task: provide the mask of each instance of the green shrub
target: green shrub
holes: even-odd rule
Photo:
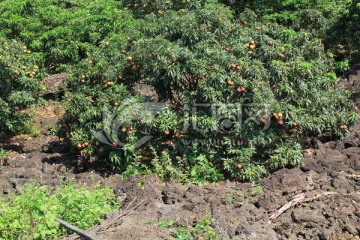
[[[69,138],[85,160],[106,160],[125,175],[154,172],[161,178],[190,179],[194,182],[213,181],[229,176],[251,181],[277,168],[299,164],[300,147],[296,143],[302,138],[322,135],[343,136],[357,116],[352,110],[354,105],[348,101],[349,92],[337,89],[337,80],[334,66],[344,72],[348,66],[348,58],[334,65],[333,54],[325,50],[320,37],[329,36],[325,42],[330,49],[339,42],[347,47],[345,58],[359,51],[357,37],[359,8],[356,1],[312,1],[304,0],[282,1],[235,1],[236,12],[215,0],[151,1],[60,1],[50,0],[34,1],[23,0],[19,1],[2,1],[0,5],[2,29],[0,35],[23,41],[28,46],[22,49],[22,44],[2,38],[1,55],[0,115],[1,131],[17,132],[26,126],[26,120],[20,110],[41,102],[37,95],[45,88],[40,83],[44,66],[50,71],[64,67],[69,73],[64,101],[66,114],[60,123],[60,134]],[[145,83],[154,88],[159,99],[140,96],[132,89],[136,85]],[[329,33],[338,25],[344,30],[338,42]],[[160,106],[156,101],[167,104]],[[288,153],[295,157],[293,162]]]
[[[199,8],[203,6],[207,2],[211,2],[211,0],[195,0],[197,1],[189,0],[174,1],[170,0],[140,0],[142,1],[136,0],[124,0],[123,3],[124,8],[132,10],[132,12],[136,17],[141,18],[145,15],[154,13],[157,14],[161,14],[169,10],[177,10],[184,9]]]
[[[346,26],[348,26],[347,36],[349,41],[347,44],[349,47],[353,58],[359,60],[360,58],[360,29],[360,5],[359,1],[353,0],[351,5],[349,9],[349,13],[350,23]]]
[[[1,14],[0,23],[3,27],[0,31],[0,34],[5,36],[23,41],[34,51],[40,51],[44,53],[47,61],[46,64],[49,68],[57,67],[60,71],[61,67],[61,63],[70,64],[76,62],[85,57],[87,52],[95,46],[100,45],[102,40],[107,37],[110,33],[121,32],[124,27],[130,25],[132,21],[130,16],[124,11],[119,9],[121,2],[113,0],[111,1],[92,1],[84,0],[76,1],[64,0],[60,1],[54,0],[28,1],[30,0],[10,1],[5,0],[0,2],[0,10]]]
[[[339,70],[341,71],[344,66],[347,62],[349,60],[356,63],[360,58],[360,39],[359,35],[360,29],[360,3],[356,0],[352,0],[347,8],[345,12],[332,28],[328,30],[327,35],[325,41],[331,48],[341,62],[339,64]]]
[[[21,195],[11,196],[8,199],[0,198],[0,207],[1,211],[0,220],[0,239],[50,239],[71,233],[67,229],[60,227],[58,222],[54,221],[56,217],[60,218],[82,229],[86,229],[101,221],[103,215],[118,207],[116,197],[112,191],[107,188],[101,189],[95,186],[91,191],[84,187],[76,188],[72,185],[63,185],[56,188],[53,188],[36,184],[23,185],[23,192]]]
[[[274,0],[270,1],[258,0],[253,1],[235,0],[235,4],[229,4],[229,1],[223,0],[219,2],[222,2],[231,6],[241,13],[247,8],[248,8],[256,12],[261,19],[279,23],[279,24],[299,30],[304,29],[314,34],[315,36],[325,38],[327,32],[343,15],[347,13],[347,8],[352,0],[325,0],[327,1],[319,0],[290,0],[282,1]]]
[[[18,132],[22,130],[26,127],[26,116],[20,111],[34,104],[40,103],[38,95],[45,88],[41,84],[41,80],[44,76],[43,67],[43,53],[33,53],[23,44],[14,40],[8,40],[4,38],[0,38],[0,131],[13,132]]]
[[[303,0],[271,1],[257,0],[253,1],[237,0],[232,4],[227,0],[221,0],[220,2],[227,4],[240,13],[248,8],[254,11],[261,19],[290,27],[298,31],[303,30],[309,31],[315,36],[323,39],[326,48],[335,53],[336,61],[350,60],[355,63],[359,57],[359,34],[355,34],[359,31],[359,2],[356,0]],[[348,71],[339,68],[338,71],[343,73]]]
[[[221,4],[206,4],[202,1],[174,2],[153,1],[146,6],[135,6],[136,1],[129,1],[127,6],[132,8],[138,19],[136,24],[127,29],[128,42],[118,41],[116,46],[100,46],[70,72],[67,109],[67,115],[64,119],[64,131],[81,151],[85,158],[109,159],[122,173],[130,167],[132,173],[154,171],[160,176],[174,175],[172,168],[165,174],[150,159],[167,154],[160,160],[172,165],[189,178],[196,182],[200,179],[207,181],[216,180],[224,176],[231,176],[247,180],[254,180],[279,167],[299,164],[299,146],[293,143],[304,137],[326,134],[333,136],[345,136],[347,126],[355,122],[357,116],[353,109],[354,105],[347,99],[350,93],[337,88],[338,81],[334,72],[334,63],[331,54],[326,52],[321,41],[308,32],[295,30],[259,20],[254,12],[247,10],[235,17],[230,9]],[[131,88],[136,83],[146,83],[155,88],[160,100],[168,105],[155,117],[148,121],[141,107],[155,101],[138,96],[129,97],[128,94],[136,95]],[[144,134],[151,137],[147,145],[135,145],[143,140]],[[101,140],[94,132],[103,130],[108,135]],[[292,161],[289,156],[282,157],[287,151],[293,154],[296,160]],[[108,112],[107,117],[102,118],[102,112]]]

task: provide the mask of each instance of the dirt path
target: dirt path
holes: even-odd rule
[[[37,180],[49,185],[57,185],[74,177],[77,183],[89,185],[98,181],[113,188],[123,204],[121,211],[116,211],[108,215],[103,223],[90,231],[102,239],[174,239],[175,229],[160,227],[159,224],[169,219],[181,225],[190,226],[207,218],[211,219],[211,225],[222,239],[251,239],[255,240],[278,239],[350,239],[360,239],[360,123],[358,123],[348,137],[342,141],[321,143],[317,141],[317,148],[304,151],[304,165],[293,169],[283,169],[273,173],[270,177],[260,180],[256,184],[225,181],[217,184],[200,187],[195,185],[182,185],[174,183],[164,183],[152,175],[146,176],[136,176],[124,181],[119,175],[106,176],[95,172],[85,172],[77,173],[76,156],[71,154],[69,145],[50,135],[44,135],[34,139],[25,139],[15,138],[8,140],[6,145],[18,150],[2,161],[6,164],[0,170],[0,194],[5,195],[16,187],[30,181]],[[360,66],[342,83],[356,94],[360,81]],[[354,93],[355,101],[360,105],[360,98]],[[62,239],[77,239],[75,236]]]

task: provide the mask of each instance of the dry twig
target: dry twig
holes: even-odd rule
[[[317,195],[313,197],[308,197],[307,199],[305,193],[302,193],[297,195],[293,197],[293,199],[282,207],[274,214],[269,218],[268,223],[270,224],[275,220],[283,213],[292,207],[293,207],[299,204],[312,201],[327,195],[337,195],[341,193],[333,192],[324,192],[322,193]]]
[[[351,179],[352,179],[356,181],[360,181],[360,175],[350,174],[344,176]]]
[[[131,208],[132,204],[133,205],[137,198],[135,197],[130,203],[125,210],[121,211],[120,209],[119,211],[119,215],[115,218],[106,222],[106,221],[99,225],[94,226],[86,231],[90,232],[88,233],[97,234],[107,232],[109,228],[115,228],[121,224],[122,223],[121,219],[127,216],[137,213],[135,210],[139,208],[141,205],[145,203],[145,200],[140,201],[137,205]],[[71,240],[73,240],[78,238],[78,236],[74,235],[66,239]]]
[[[306,188],[306,191],[309,191],[314,189],[314,185],[313,176],[311,173],[307,176],[308,184]]]
[[[301,202],[301,201],[305,199],[305,195],[304,192],[293,197],[293,199],[282,207],[274,214],[269,218],[268,223],[270,224],[276,219],[283,213],[290,208],[296,205]]]

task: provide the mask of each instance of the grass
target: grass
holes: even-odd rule
[[[8,156],[9,155],[11,151],[0,148],[0,158],[3,158]]]
[[[55,188],[41,185],[37,183],[22,185],[22,194],[18,195],[11,195],[7,198],[0,198],[0,207],[1,211],[0,218],[0,239],[53,239],[61,236],[71,234],[68,230],[61,227],[55,218],[58,217],[82,229],[87,229],[102,220],[102,216],[114,209],[119,207],[116,196],[110,188],[99,188],[97,184],[90,188],[81,187],[77,188],[73,183],[59,186]]]
[[[155,221],[149,221],[148,224],[153,225],[157,225],[158,227],[171,229],[175,230],[175,236],[174,234],[175,239],[180,240],[198,240],[203,239],[212,240],[219,239],[219,237],[215,232],[211,224],[211,219],[209,218],[204,218],[201,222],[190,226],[183,225],[179,223],[172,220],[168,220],[164,219],[160,220],[157,224]]]

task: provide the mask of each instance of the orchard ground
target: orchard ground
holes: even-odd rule
[[[175,225],[192,226],[207,218],[211,220],[211,225],[220,239],[355,239],[360,239],[360,121],[355,125],[346,139],[333,141],[315,140],[309,141],[309,148],[304,150],[304,162],[302,166],[290,169],[285,168],[273,173],[268,177],[253,183],[243,183],[227,181],[201,186],[188,184],[184,185],[171,182],[162,182],[153,175],[137,175],[123,181],[120,175],[110,173],[106,166],[80,165],[76,155],[70,152],[71,147],[69,143],[61,141],[55,136],[51,135],[49,128],[62,114],[62,108],[50,100],[43,108],[31,110],[35,113],[34,124],[40,126],[41,134],[36,138],[18,136],[1,143],[0,147],[13,150],[8,157],[0,159],[3,165],[0,169],[0,194],[6,197],[10,191],[14,191],[23,184],[36,180],[47,185],[56,186],[73,178],[80,185],[91,185],[97,182],[110,187],[116,192],[122,205],[121,211],[115,211],[104,217],[104,222],[88,231],[102,239],[173,239],[176,234]],[[351,71],[350,76],[342,81],[340,87],[346,87],[354,93],[354,100],[360,108],[360,98],[356,95],[360,88],[360,64]],[[296,204],[280,214],[279,209],[291,202],[296,196]],[[167,227],[162,227],[165,221],[174,221]],[[77,235],[73,235],[62,239],[77,239]],[[130,210],[127,214],[123,214],[126,209]]]

